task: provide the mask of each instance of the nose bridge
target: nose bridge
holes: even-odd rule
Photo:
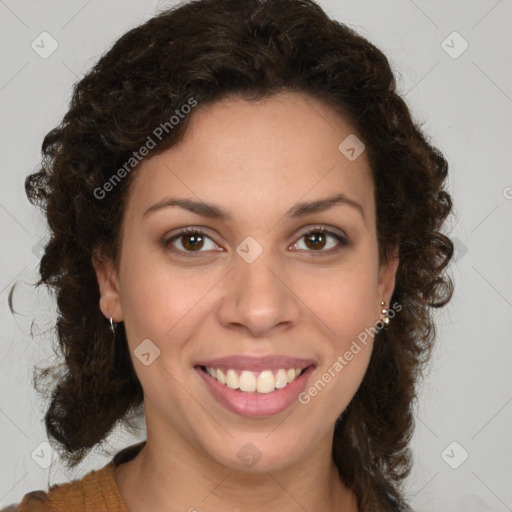
[[[288,287],[283,284],[282,267],[274,252],[270,249],[262,250],[258,256],[254,259],[246,257],[250,252],[254,256],[255,247],[249,239],[246,245],[240,244],[237,251],[242,256],[236,255],[233,262],[233,266],[227,292],[220,310],[220,321],[225,326],[243,326],[255,335],[263,335],[277,326],[290,325],[298,320],[299,311],[296,300]]]

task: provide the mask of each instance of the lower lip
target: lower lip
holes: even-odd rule
[[[305,388],[308,378],[314,370],[314,366],[310,366],[297,378],[293,382],[288,384],[283,388],[277,389],[269,393],[245,392],[234,390],[222,384],[200,368],[196,368],[211,392],[216,399],[231,412],[239,415],[252,418],[269,416],[277,414],[285,410],[295,402],[298,396]]]

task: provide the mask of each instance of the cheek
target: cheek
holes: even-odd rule
[[[143,340],[150,339],[160,350],[166,362],[166,366],[172,365],[177,368],[186,355],[185,340],[190,337],[200,318],[204,318],[206,303],[205,297],[221,276],[214,272],[202,273],[196,269],[182,270],[175,268],[171,270],[168,264],[157,259],[151,263],[142,251],[138,252],[135,247],[133,251],[126,250],[126,255],[120,275],[120,281],[122,308],[127,336],[132,353]]]
[[[378,274],[373,259],[358,258],[358,261],[352,261],[321,279],[317,279],[313,287],[313,282],[309,283],[309,290],[310,303],[324,325],[328,327],[325,331],[331,341],[334,355],[347,350],[352,340],[357,338],[359,334],[375,324],[378,319],[376,315],[376,306],[379,301],[377,294],[378,288],[377,284]],[[304,293],[307,291],[305,286]]]
[[[325,352],[326,356],[323,362],[321,371],[326,373],[324,381],[333,383],[335,388],[344,395],[350,396],[355,391],[367,368],[373,345],[373,330],[376,320],[374,316],[373,297],[369,293],[357,293],[343,294],[329,304],[325,304],[323,319],[330,329],[330,343]]]
[[[323,313],[320,318],[329,328],[329,338],[322,346],[322,363],[316,369],[303,393],[299,397],[299,402],[308,409],[308,427],[314,432],[319,430],[318,417],[322,418],[321,426],[332,425],[353,398],[365,375],[370,359],[373,347],[374,326],[376,322],[374,305],[375,295],[371,293],[369,284],[366,288],[347,290],[343,289],[331,297],[331,301],[326,301],[317,305]]]
[[[186,380],[186,341],[193,329],[193,323],[197,321],[197,315],[200,310],[201,298],[207,290],[204,283],[198,283],[196,278],[186,279],[178,273],[163,272],[161,266],[144,264],[136,254],[132,254],[124,260],[125,267],[120,276],[120,282],[123,314],[127,340],[136,374],[144,390],[146,403],[160,403],[167,407],[177,407],[186,400],[181,383]]]
[[[321,367],[317,368],[313,383],[321,380],[311,394],[318,397],[318,405],[322,404],[327,409],[332,408],[334,419],[352,398],[364,376],[371,356],[375,325],[378,320],[376,313],[376,305],[380,299],[377,296],[378,271],[373,252],[370,250],[363,256],[332,273],[329,279],[317,280],[316,292],[311,295],[311,303],[318,319],[318,323],[326,337],[326,342],[323,346],[323,355]],[[330,388],[326,393],[320,392],[325,388]]]

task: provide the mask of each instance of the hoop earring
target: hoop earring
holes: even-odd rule
[[[110,328],[113,334],[114,336],[115,334],[116,328],[116,324],[113,320],[112,316],[110,316]]]
[[[381,300],[381,304],[382,308],[381,312],[383,316],[382,320],[385,325],[387,325],[390,323],[390,319],[388,315],[388,310],[385,306],[385,302]]]

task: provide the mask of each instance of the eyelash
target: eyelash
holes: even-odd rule
[[[320,233],[329,235],[336,239],[341,244],[336,248],[332,248],[328,250],[320,250],[316,251],[312,250],[306,252],[310,252],[313,257],[321,257],[330,255],[340,250],[349,245],[348,238],[330,230],[323,226],[315,226],[301,233],[298,239],[299,240],[313,233]],[[183,236],[189,234],[197,234],[208,238],[213,241],[209,235],[205,231],[200,228],[189,227],[183,229],[179,232],[171,237],[163,240],[163,244],[164,248],[180,256],[187,258],[192,258],[201,257],[201,253],[209,251],[188,251],[178,250],[174,248],[170,248],[169,244]]]

